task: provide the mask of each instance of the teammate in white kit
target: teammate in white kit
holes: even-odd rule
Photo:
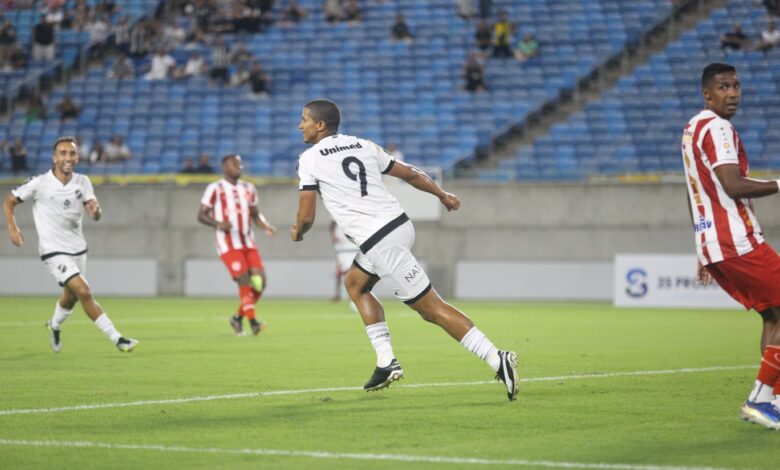
[[[377,356],[375,371],[363,388],[368,391],[383,389],[403,376],[403,370],[394,355],[382,305],[370,291],[381,277],[394,289],[397,297],[416,311],[427,321],[437,324],[470,351],[487,362],[506,387],[508,399],[515,400],[519,390],[519,379],[517,375],[517,354],[512,351],[501,351],[461,312],[441,299],[411,251],[415,236],[413,225],[397,201],[386,189],[382,181],[382,173],[402,179],[417,189],[435,195],[449,211],[458,209],[460,202],[456,196],[445,191],[427,175],[415,167],[396,160],[383,148],[370,141],[338,133],[340,112],[336,104],[328,100],[315,100],[305,104],[299,126],[305,142],[313,146],[300,155],[298,163],[299,185],[299,204],[296,222],[291,228],[292,241],[301,241],[314,222],[316,209],[316,194],[320,193],[325,206],[345,233],[360,249],[345,279],[347,291],[356,305],[366,327],[366,331]]]
[[[93,220],[98,221],[102,213],[89,178],[85,175],[75,173],[74,169],[78,162],[78,142],[73,137],[60,137],[54,144],[52,158],[54,167],[46,173],[32,178],[11,192],[5,199],[4,210],[11,242],[18,247],[24,243],[23,235],[15,220],[14,211],[16,205],[26,201],[33,201],[33,216],[39,240],[39,255],[50,272],[64,289],[62,295],[56,304],[53,316],[46,324],[50,332],[50,347],[55,352],[61,352],[61,326],[72,313],[76,302],[81,302],[83,309],[95,324],[121,352],[130,352],[138,346],[138,340],[123,337],[117,330],[108,316],[96,301],[84,276],[85,272],[87,245],[82,232],[82,219],[85,211]]]
[[[741,99],[741,84],[735,68],[729,64],[713,63],[705,67],[702,73],[701,84],[705,108],[690,120],[683,133],[681,146],[698,260],[698,274],[700,282],[709,283],[713,279],[730,295],[747,309],[754,309],[762,316],[763,327],[760,342],[762,358],[752,391],[740,410],[742,419],[780,431],[780,409],[771,402],[780,394],[780,257],[765,241],[753,209],[752,198],[768,196],[778,192],[780,181],[763,181],[750,178],[748,158],[743,143],[730,120],[736,113]]]
[[[336,289],[334,294],[333,301],[340,301],[343,295],[346,291],[343,281],[347,273],[353,264],[354,259],[359,250],[358,247],[347,238],[344,232],[335,221],[331,221],[330,228],[331,239],[336,255]]]

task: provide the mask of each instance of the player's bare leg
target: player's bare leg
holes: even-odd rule
[[[367,391],[374,391],[389,387],[392,382],[399,380],[403,377],[403,370],[394,356],[389,329],[386,322],[383,307],[371,290],[379,280],[377,276],[369,274],[353,266],[348,272],[345,279],[345,287],[351,299],[356,306],[366,328],[366,332],[375,351],[377,357],[375,370],[363,388]]]
[[[761,341],[762,361],[752,391],[740,411],[741,418],[747,421],[761,425],[770,429],[780,430],[780,409],[774,402],[780,392],[780,310],[775,307],[760,312],[763,322]]]
[[[70,294],[63,294],[63,298],[71,299],[73,297],[78,299],[87,315],[112,343],[116,345],[119,350],[123,352],[129,352],[135,349],[138,344],[137,340],[123,337],[114,326],[111,320],[94,298],[90,287],[86,280],[80,275],[76,275],[67,281],[65,288]]]
[[[474,324],[465,314],[453,306],[444,301],[432,287],[423,297],[409,306],[418,312],[423,319],[439,326],[460,343],[467,349],[485,361],[496,373],[496,378],[506,384],[508,400],[515,400],[519,390],[519,377],[517,371],[517,354],[513,351],[500,351],[493,344]]]

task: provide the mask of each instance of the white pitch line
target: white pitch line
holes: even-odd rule
[[[165,404],[178,404],[207,401],[250,398],[269,396],[289,395],[328,392],[361,391],[363,387],[328,387],[323,388],[253,392],[201,396],[116,403],[89,404],[47,408],[21,409],[12,409],[0,410],[0,416],[28,414],[44,414],[71,411],[77,411]],[[536,382],[640,376],[678,374],[736,370],[755,368],[755,365],[743,365],[739,366],[717,366],[713,367],[634,371],[570,375],[528,378],[521,378],[521,382]],[[410,388],[472,386],[490,384],[495,384],[495,381],[478,381],[475,382],[411,384],[400,384],[395,388]]]
[[[390,454],[351,453],[316,451],[265,449],[228,449],[209,447],[205,448],[146,444],[118,444],[84,441],[24,440],[14,440],[0,439],[0,445],[17,446],[72,448],[89,448],[113,450],[134,450],[168,452],[274,456],[305,458],[378,461],[389,461],[446,464],[496,465],[609,470],[727,470],[710,467],[691,467],[613,463],[596,463],[516,459],[496,459]]]

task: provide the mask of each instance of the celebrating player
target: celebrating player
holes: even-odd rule
[[[748,160],[743,144],[730,120],[737,112],[741,95],[741,84],[735,68],[729,64],[713,63],[704,68],[700,82],[706,108],[691,119],[685,129],[682,139],[682,150],[698,260],[698,274],[700,282],[709,283],[713,279],[729,294],[748,309],[754,309],[762,316],[763,326],[760,345],[763,356],[753,389],[741,409],[741,418],[773,429],[780,430],[780,410],[771,402],[780,392],[780,257],[764,240],[750,198],[767,196],[778,192],[779,181],[762,181],[748,178]]]
[[[515,400],[519,390],[519,379],[517,375],[517,353],[510,351],[499,351],[487,337],[461,312],[441,299],[411,251],[415,236],[413,225],[395,198],[389,194],[382,181],[382,173],[402,179],[417,189],[435,195],[449,211],[458,209],[461,203],[456,196],[445,191],[425,173],[412,166],[396,160],[384,149],[370,141],[338,133],[341,113],[335,103],[327,100],[315,100],[305,104],[299,126],[305,142],[313,146],[299,156],[298,171],[300,180],[299,203],[296,224],[291,227],[292,241],[301,241],[314,222],[318,190],[326,207],[346,235],[361,249],[345,279],[347,291],[356,305],[366,327],[366,331],[377,356],[376,367],[373,374],[363,388],[368,391],[383,389],[403,376],[403,370],[394,355],[382,305],[370,291],[381,277],[393,287],[397,297],[416,311],[427,321],[437,324],[470,351],[487,362],[506,386],[508,399]]]
[[[255,306],[267,284],[267,280],[262,260],[255,243],[252,227],[253,222],[265,231],[268,236],[274,236],[276,229],[258,210],[258,198],[255,186],[251,183],[240,179],[244,167],[240,155],[227,155],[222,160],[223,179],[210,184],[203,195],[197,221],[216,228],[216,246],[218,254],[234,280],[238,283],[240,304],[236,314],[229,319],[229,323],[237,335],[243,335],[243,318],[247,316],[253,334],[257,335],[266,328],[267,324],[256,319]]]
[[[15,206],[25,201],[33,200],[33,216],[39,239],[39,256],[63,289],[63,294],[55,305],[54,314],[46,324],[50,334],[50,347],[55,352],[61,352],[61,326],[72,313],[76,302],[81,302],[83,309],[96,325],[121,352],[130,352],[138,346],[138,340],[123,337],[114,326],[111,320],[94,298],[90,287],[85,278],[87,245],[82,230],[82,221],[85,210],[94,221],[100,220],[102,213],[89,178],[73,171],[79,160],[78,143],[74,137],[61,137],[54,143],[52,156],[53,168],[46,173],[32,178],[11,192],[5,199],[4,210],[11,242],[18,247],[24,243],[22,232],[16,223],[14,214]]]

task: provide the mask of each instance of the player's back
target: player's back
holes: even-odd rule
[[[325,138],[301,155],[299,162],[302,189],[319,189],[323,202],[336,221],[353,240],[360,244],[388,222],[404,212],[397,200],[387,190],[382,180],[382,174],[390,171],[395,161],[384,149],[370,141],[347,135],[337,134]]]

